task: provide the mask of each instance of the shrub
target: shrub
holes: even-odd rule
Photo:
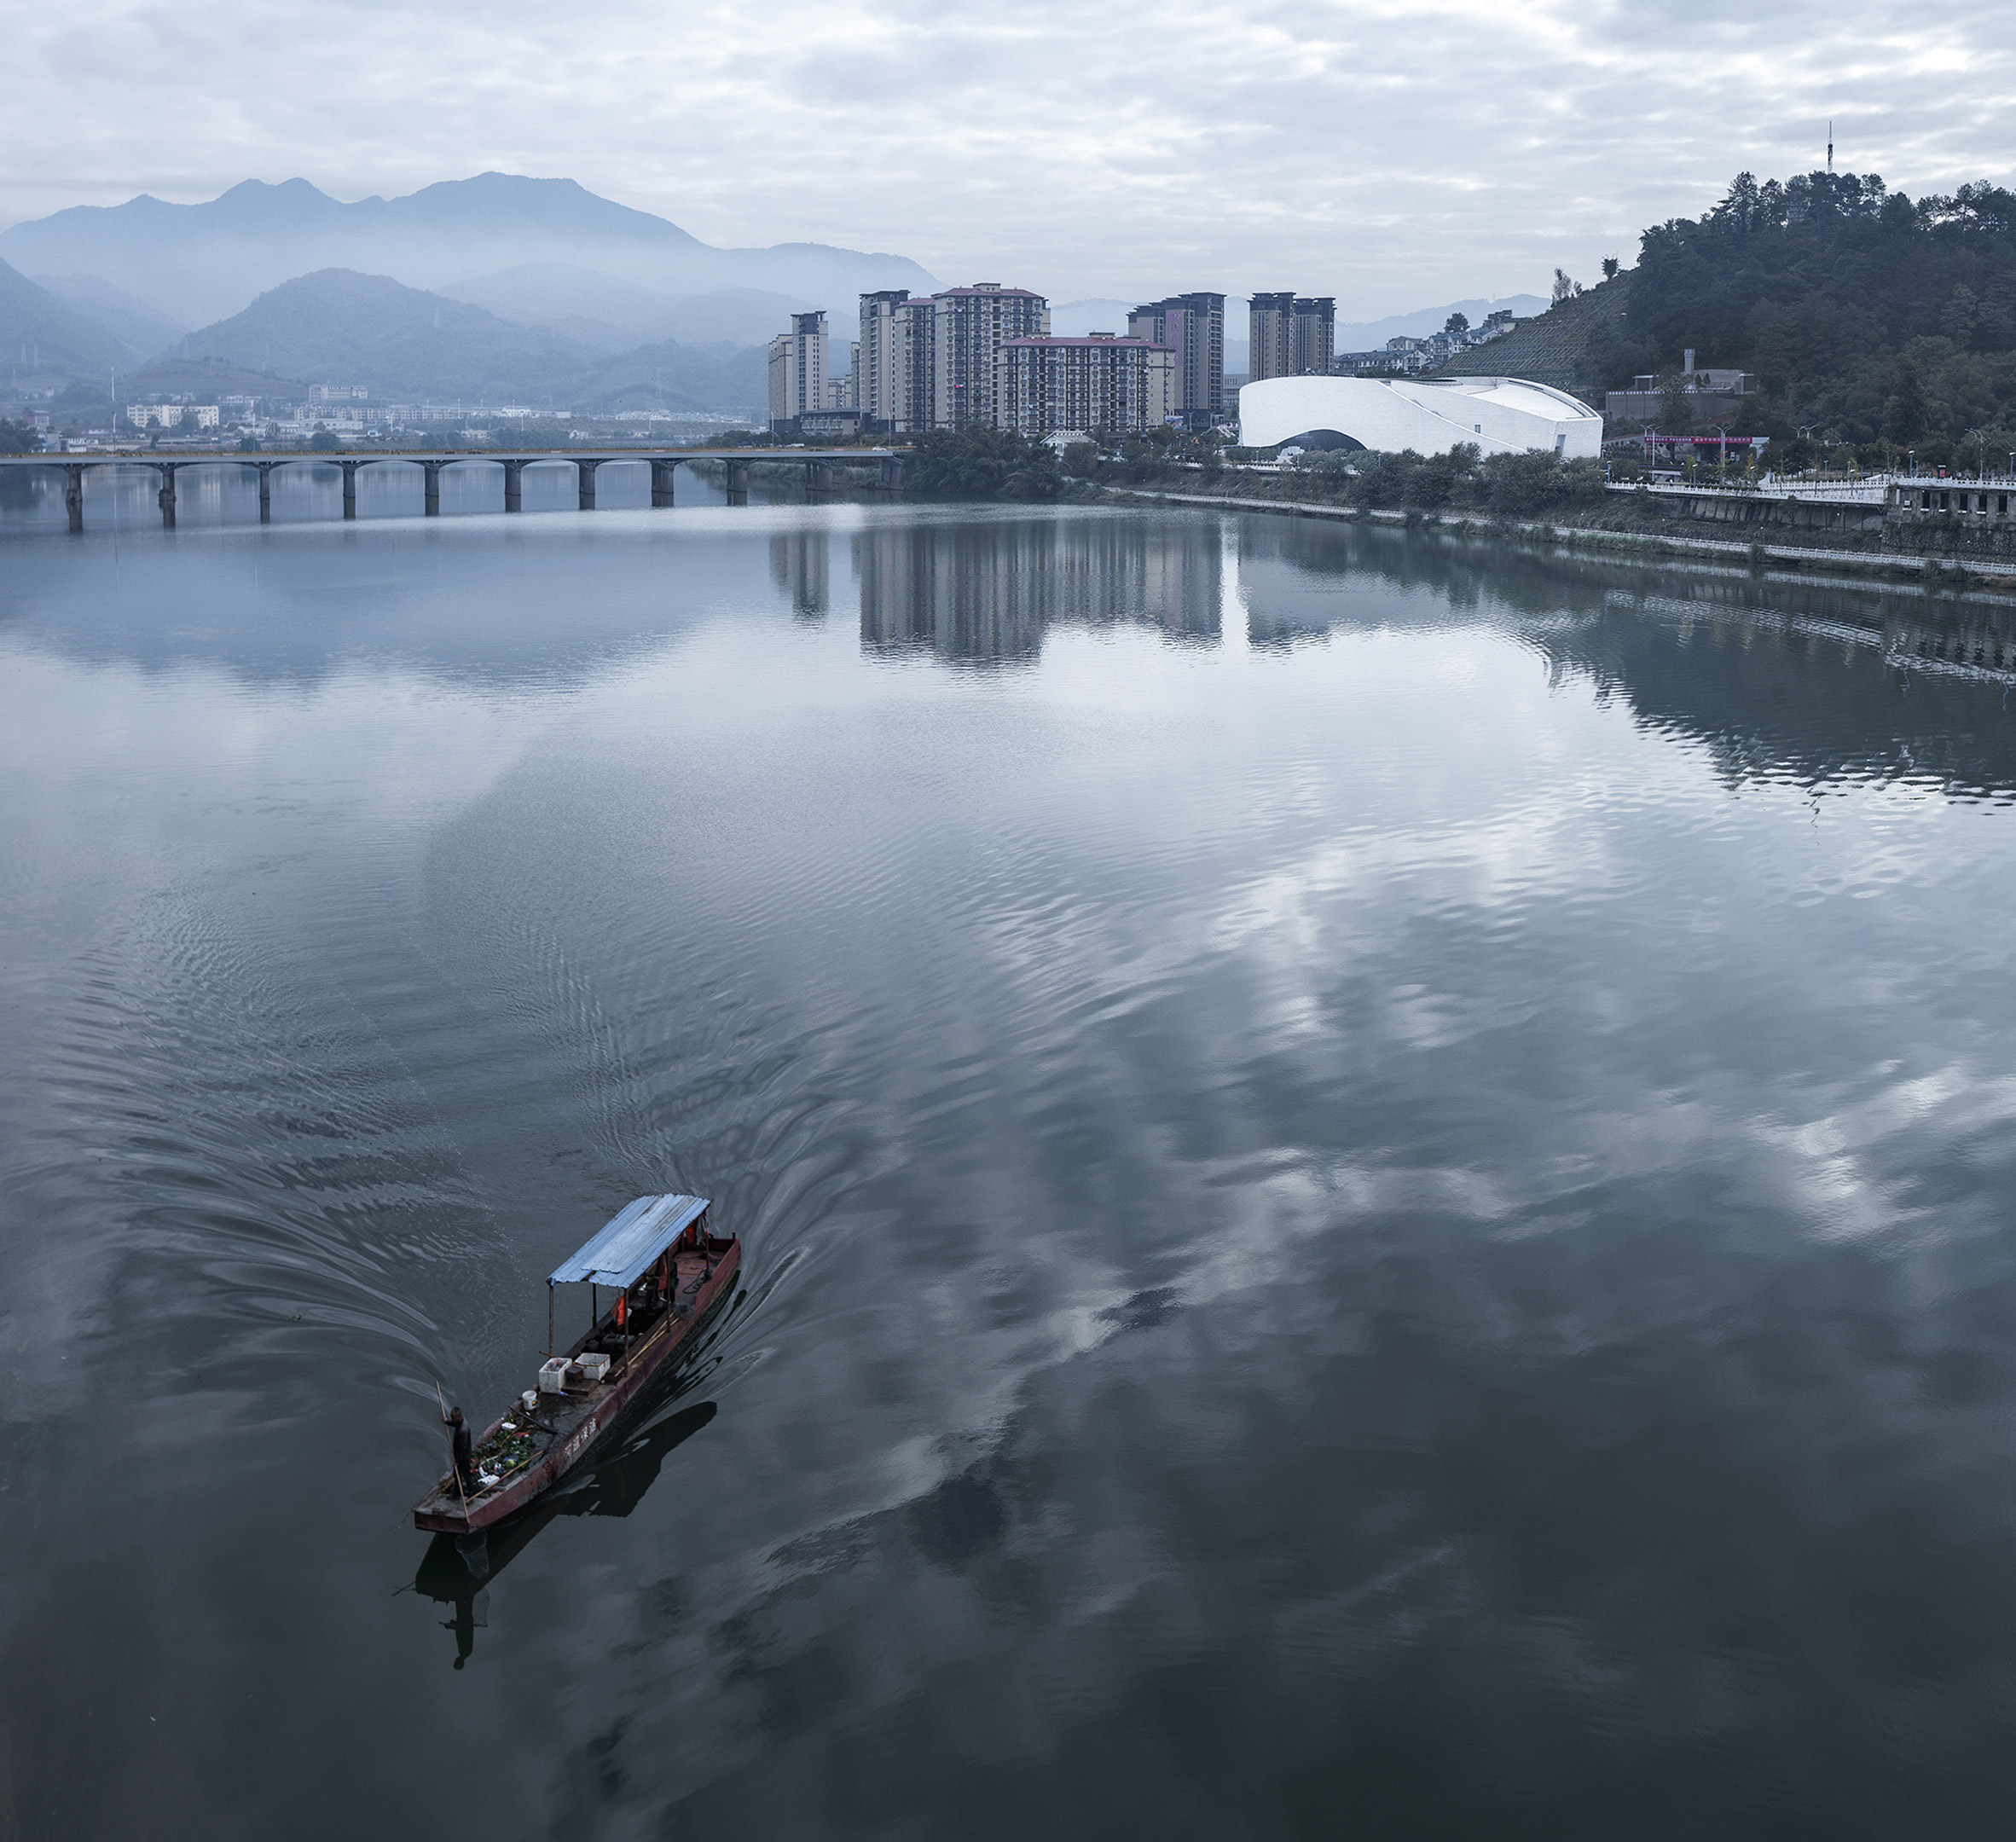
[[[920,436],[906,466],[906,486],[918,495],[951,499],[1056,500],[1064,484],[1055,450],[1044,443],[1009,432],[974,425],[954,430],[933,430]]]

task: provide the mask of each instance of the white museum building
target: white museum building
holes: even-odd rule
[[[1272,448],[1306,436],[1341,436],[1350,444],[1381,452],[1444,453],[1461,443],[1475,443],[1485,455],[1543,449],[1569,458],[1596,458],[1602,452],[1603,419],[1599,412],[1564,391],[1530,381],[1507,377],[1393,378],[1372,379],[1306,375],[1270,379],[1246,385],[1238,394],[1240,443],[1248,448]]]

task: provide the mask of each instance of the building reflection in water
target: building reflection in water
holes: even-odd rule
[[[1214,645],[1220,636],[1223,581],[1222,537],[1215,521],[1069,517],[982,523],[924,522],[872,526],[854,536],[853,565],[859,588],[861,646],[872,652],[929,651],[946,661],[985,664],[1034,658],[1051,623],[1157,625],[1173,640]]]
[[[773,536],[769,544],[770,574],[774,586],[789,603],[796,617],[807,620],[822,619],[829,611],[830,537],[822,528]]]

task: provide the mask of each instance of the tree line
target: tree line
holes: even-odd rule
[[[1645,230],[1621,330],[1606,327],[1595,336],[1591,368],[1615,389],[1648,372],[1671,383],[1689,346],[1700,364],[1750,370],[1758,381],[1736,431],[1773,435],[1777,444],[1852,443],[1871,460],[1913,447],[1921,460],[1985,449],[1990,465],[2002,464],[2011,444],[1996,432],[2016,428],[2016,194],[1984,182],[1915,200],[1875,176],[1812,171],[1781,182],[1740,173],[1722,200],[1698,219],[1675,218]]]

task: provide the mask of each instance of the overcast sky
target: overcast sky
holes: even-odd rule
[[[1334,293],[1346,317],[1366,317],[1468,296],[1544,290],[1556,263],[1588,277],[1608,252],[1631,260],[1643,224],[1702,209],[1740,169],[1777,176],[1820,165],[1830,113],[1841,165],[1920,193],[2013,175],[2013,61],[1996,13],[1868,0],[1603,4],[1601,0],[1486,0],[1098,6],[1065,0],[956,8],[901,0],[553,3],[549,0],[6,0],[0,222],[146,193],[188,202],[246,178],[305,177],[339,199],[397,194],[488,169],[570,178],[726,246],[808,240],[910,255],[948,282],[995,279],[1069,297],[1203,287]]]

